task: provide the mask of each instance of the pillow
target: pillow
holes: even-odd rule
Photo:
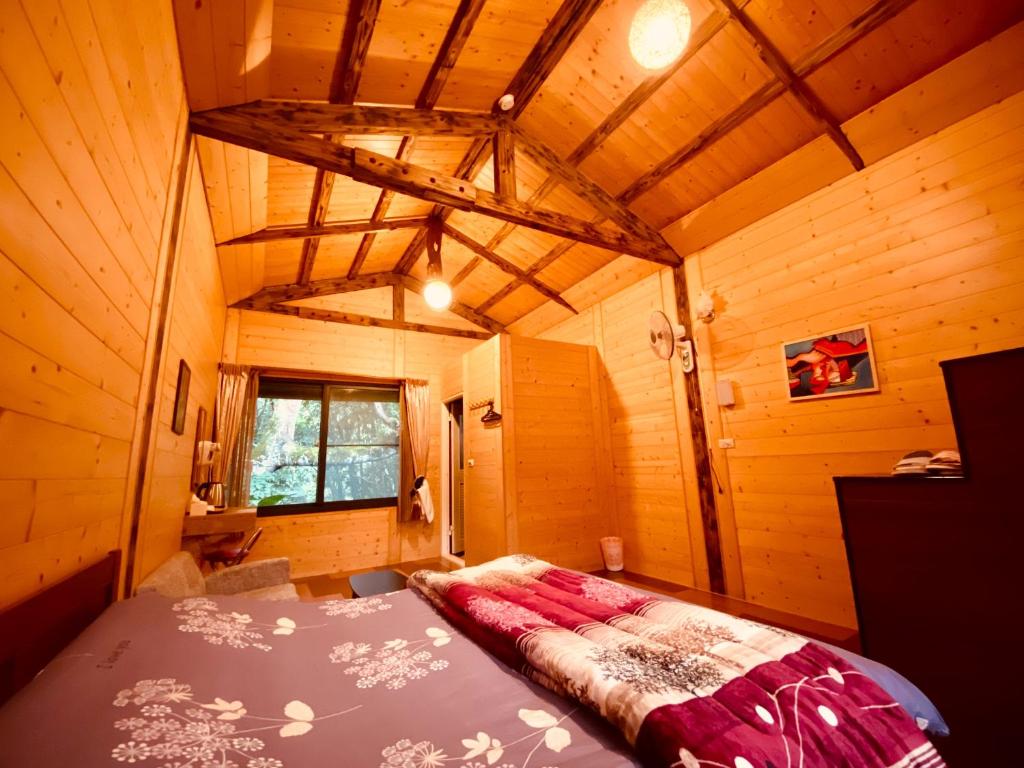
[[[828,649],[861,671],[880,686],[910,714],[921,729],[933,735],[948,736],[950,732],[948,726],[932,701],[916,686],[908,679],[891,668],[885,665],[844,649],[814,639],[814,642]]]

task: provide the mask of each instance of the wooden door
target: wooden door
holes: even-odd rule
[[[479,420],[485,409],[473,409],[472,405],[494,398],[496,411],[502,411],[501,395],[500,356],[501,337],[496,336],[463,355],[464,406],[465,488],[465,560],[468,565],[477,564],[508,553],[505,518],[502,425],[486,426]]]

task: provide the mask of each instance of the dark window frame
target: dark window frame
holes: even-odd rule
[[[307,396],[318,390],[321,403],[316,496],[319,501],[295,504],[282,504],[266,506],[255,506],[258,517],[266,517],[381,508],[398,506],[398,496],[365,499],[324,501],[328,439],[329,408],[332,389],[344,389],[383,390],[395,393],[399,404],[398,487],[401,488],[403,440],[405,424],[402,389],[400,383],[370,383],[356,379],[332,378],[328,379],[292,378],[269,376],[260,379],[257,397],[292,397],[296,399],[314,399]],[[265,395],[265,385],[271,393]]]

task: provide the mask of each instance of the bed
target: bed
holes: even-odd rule
[[[151,594],[112,604],[0,710],[0,766],[111,766],[136,764],[166,768],[283,768],[326,766],[425,768],[548,768],[596,768],[641,765],[624,737],[588,708],[586,698],[566,699],[514,670],[483,637],[456,605],[433,605],[430,590],[448,576],[427,574],[419,578],[421,594],[411,589],[364,599],[280,604],[219,595],[175,600]],[[901,765],[942,765],[924,739],[916,758]],[[699,760],[681,748],[675,766],[718,766],[726,763]],[[494,627],[515,627],[507,607],[494,622]],[[728,768],[746,768],[759,764],[737,755]],[[19,629],[27,642],[29,626]]]

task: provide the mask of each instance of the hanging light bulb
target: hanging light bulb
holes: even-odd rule
[[[629,48],[634,59],[645,68],[654,70],[666,67],[678,58],[685,49],[689,39],[691,28],[691,16],[688,7],[680,0],[646,0],[637,11],[631,24],[629,35]]]
[[[450,306],[452,299],[452,292],[450,286],[442,280],[438,279],[436,280],[428,280],[424,286],[423,297],[429,307],[437,311],[442,311],[446,309]]]
[[[428,224],[426,245],[428,254],[427,279],[423,291],[423,297],[428,306],[435,311],[443,311],[449,307],[452,301],[452,289],[443,279],[440,249],[441,237],[441,224],[434,219]]]

